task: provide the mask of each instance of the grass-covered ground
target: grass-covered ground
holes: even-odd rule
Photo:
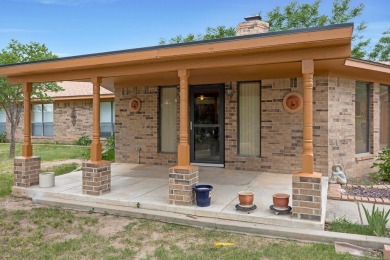
[[[336,253],[333,245],[305,243],[240,234],[164,223],[156,221],[115,216],[103,214],[81,212],[31,205],[30,201],[19,199],[3,200],[0,204],[0,251],[5,259],[190,259],[353,259],[350,256]],[[229,246],[216,246],[215,242],[223,242],[234,243]]]
[[[41,157],[41,162],[49,162],[72,159],[89,159],[89,147],[85,146],[64,145],[52,144],[33,144],[33,154]],[[9,158],[9,143],[0,143],[0,198],[10,195],[13,183],[13,158]],[[70,172],[76,168],[73,164],[72,166],[60,166],[50,170],[58,172],[57,175],[66,173],[66,171]],[[21,144],[16,144],[16,156],[21,156]]]

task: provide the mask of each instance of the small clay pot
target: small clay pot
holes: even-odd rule
[[[275,193],[277,194],[273,194],[273,204],[275,207],[284,208],[288,207],[289,201],[289,199],[290,195],[281,193]]]
[[[238,191],[240,205],[253,205],[254,197],[254,193],[250,191],[240,191],[239,193]]]

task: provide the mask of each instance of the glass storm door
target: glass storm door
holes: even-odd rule
[[[190,86],[190,125],[191,139],[190,143],[191,151],[191,163],[195,164],[215,166],[223,166],[224,162],[224,85],[209,85],[205,86]]]

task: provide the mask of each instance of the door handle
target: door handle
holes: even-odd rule
[[[190,123],[190,130],[192,130],[192,120]]]

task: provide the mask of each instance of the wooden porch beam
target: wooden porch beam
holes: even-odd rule
[[[350,54],[350,45],[341,45],[341,46],[301,49],[290,51],[286,50],[275,52],[266,52],[266,48],[263,52],[241,54],[239,55],[214,55],[210,54],[210,56],[201,58],[161,62],[156,59],[143,64],[115,66],[91,69],[75,70],[70,69],[62,72],[43,72],[40,74],[36,74],[20,76],[9,76],[8,80],[10,84],[20,84],[27,81],[36,82],[46,82],[68,80],[81,80],[88,79],[92,77],[114,77],[139,75],[172,71],[177,71],[184,67],[189,70],[202,69],[225,68],[223,67],[242,66],[296,62],[300,62],[306,59],[322,60],[333,59],[343,57],[347,58]]]
[[[179,123],[180,129],[179,134],[178,157],[178,166],[188,166],[190,163],[190,157],[189,134],[189,109],[188,111],[189,103],[189,87],[188,80],[191,72],[185,69],[180,69],[182,70],[178,70],[178,76],[180,80],[180,119]]]
[[[32,157],[33,153],[31,141],[31,101],[32,83],[30,82],[23,82],[22,87],[23,92],[24,96],[24,142],[22,146],[22,156],[25,157]]]
[[[302,162],[302,173],[314,174],[314,167],[313,144],[313,84],[314,64],[313,60],[303,60],[302,63],[303,85],[303,139]]]
[[[92,133],[91,154],[91,161],[101,161],[102,157],[102,145],[100,141],[100,88],[102,79],[100,77],[96,77],[91,79],[91,81],[93,85],[93,129]]]

